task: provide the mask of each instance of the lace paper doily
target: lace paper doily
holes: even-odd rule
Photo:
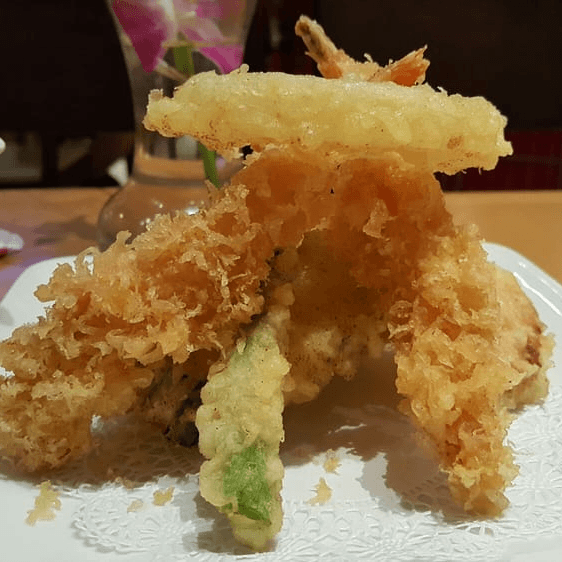
[[[466,517],[453,505],[444,479],[435,469],[433,462],[416,444],[415,435],[407,420],[388,407],[367,405],[364,409],[337,413],[350,421],[362,419],[362,425],[342,427],[350,446],[333,451],[341,463],[335,474],[324,469],[326,454],[311,446],[308,451],[301,445],[283,455],[287,470],[284,491],[284,526],[273,551],[259,555],[259,560],[389,560],[396,561],[429,560],[439,562],[499,560],[521,543],[562,536],[562,393],[557,388],[542,407],[530,407],[513,424],[509,435],[521,472],[508,492],[511,505],[499,520],[477,520]],[[99,552],[99,560],[104,560],[105,553],[116,553],[124,560],[177,561],[190,559],[212,561],[255,559],[257,555],[236,544],[232,539],[228,522],[199,497],[197,475],[200,458],[197,452],[184,450],[168,443],[156,432],[147,437],[147,430],[125,419],[95,455],[61,473],[48,475],[60,491],[63,510],[67,501],[73,508],[72,524],[77,539]],[[350,450],[356,446],[352,436],[355,432],[390,435],[394,442],[371,458],[363,458]],[[325,479],[334,496],[324,505],[312,505],[308,502],[315,497],[314,487],[321,477]],[[162,506],[154,505],[154,492],[167,490],[174,487],[172,501]],[[108,476],[118,480],[109,483]]]
[[[197,475],[202,460],[198,452],[172,444],[154,430],[128,417],[95,426],[99,446],[87,457],[58,472],[41,475],[41,480],[50,479],[60,494],[62,508],[53,522],[41,522],[29,528],[23,522],[37,492],[28,480],[22,481],[7,469],[0,473],[0,492],[14,528],[22,527],[21,536],[0,535],[3,551],[12,562],[29,560],[20,538],[46,548],[59,541],[62,554],[57,561],[83,559],[102,562],[132,562],[261,560],[266,561],[366,560],[454,562],[458,561],[555,560],[562,554],[562,373],[560,367],[551,368],[552,389],[544,405],[527,407],[513,423],[508,436],[521,471],[507,492],[511,504],[499,520],[469,518],[453,504],[443,475],[419,443],[409,421],[396,411],[397,394],[393,391],[394,366],[390,357],[366,367],[352,383],[335,379],[316,402],[285,410],[286,441],[281,452],[286,471],[283,494],[285,515],[284,526],[271,552],[256,554],[235,543],[226,519],[199,497]],[[508,264],[528,291],[542,317],[558,340],[562,342],[562,287],[537,273],[524,261]],[[315,489],[322,477],[333,494],[326,503],[314,505]],[[169,503],[156,505],[153,493],[169,491],[173,487]],[[333,473],[326,461],[335,457],[340,463]],[[557,346],[554,363],[562,365],[562,353]]]

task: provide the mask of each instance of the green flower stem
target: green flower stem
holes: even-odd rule
[[[176,69],[190,77],[195,74],[195,70],[193,58],[193,51],[191,46],[187,45],[181,45],[183,46],[173,47],[173,52],[174,62]],[[206,177],[215,187],[219,188],[220,184],[216,164],[216,153],[208,149],[198,141],[198,148],[202,158]]]
[[[174,63],[177,70],[190,77],[195,73],[194,63],[193,59],[192,50],[191,46],[187,45],[182,45],[184,46],[173,47],[173,51]]]
[[[204,166],[204,169],[206,177],[215,187],[220,188],[220,183],[217,170],[216,163],[216,152],[212,151],[207,148],[202,144],[198,142],[199,153],[201,154]]]

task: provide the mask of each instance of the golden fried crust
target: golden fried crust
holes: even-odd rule
[[[455,499],[469,512],[491,515],[498,515],[508,504],[503,492],[517,473],[511,449],[504,443],[513,415],[511,407],[540,401],[545,395],[548,385],[545,377],[553,340],[544,334],[544,327],[530,302],[512,276],[489,263],[474,230],[458,230],[454,236],[435,245],[431,252],[418,260],[419,273],[414,288],[404,293],[404,299],[395,303],[391,309],[391,339],[395,345],[398,370],[396,387],[407,399],[401,407],[427,435],[438,453],[442,469],[448,474],[451,491]]]
[[[158,218],[151,230],[126,247],[122,238],[104,254],[94,253],[94,272],[79,258],[76,272],[62,267],[38,296],[56,300],[45,321],[17,330],[11,339],[0,345],[0,362],[16,374],[0,384],[0,444],[3,454],[29,470],[60,464],[88,449],[90,415],[114,416],[138,405],[166,356],[179,364],[197,349],[228,350],[240,328],[262,310],[264,289],[270,312],[278,312],[280,346],[294,365],[283,388],[288,401],[312,399],[334,374],[350,376],[347,366],[371,330],[375,349],[387,336],[396,353],[398,391],[406,398],[402,407],[436,450],[442,469],[448,474],[452,494],[468,511],[496,515],[507,505],[503,492],[516,473],[511,450],[503,444],[512,415],[509,407],[544,397],[544,376],[552,346],[533,308],[512,278],[488,263],[475,230],[456,228],[445,208],[443,194],[431,173],[414,169],[396,155],[350,159],[307,152],[268,150],[237,174],[231,186],[219,194],[206,215]],[[322,278],[333,301],[341,288],[347,298],[333,314],[316,314],[309,283]],[[278,281],[271,277],[268,262],[275,248],[300,249],[298,259],[309,269],[305,274],[293,273],[290,263],[273,262]],[[331,334],[330,345],[318,349],[321,334]],[[323,236],[305,240],[306,232],[321,231]],[[357,345],[342,344],[357,337]],[[280,281],[290,284],[290,294]]]
[[[124,413],[136,406],[167,358],[176,363],[184,363],[193,351],[203,349],[228,350],[238,332],[238,327],[262,311],[263,299],[257,290],[269,271],[267,260],[273,252],[272,240],[260,225],[251,222],[244,209],[247,190],[242,188],[222,193],[220,198],[205,215],[160,216],[148,231],[126,246],[126,232],[104,253],[92,250],[78,257],[74,271],[70,266],[58,267],[48,285],[38,288],[37,295],[43,301],[55,301],[39,324],[18,328],[9,340],[0,343],[0,364],[15,376],[0,381],[0,451],[28,471],[57,466],[87,450],[90,445],[90,420],[93,415],[112,416]],[[94,259],[91,267],[87,262],[87,253]]]
[[[197,74],[176,90],[172,99],[165,97],[158,90],[151,93],[144,124],[150,130],[155,130],[166,136],[193,135],[209,147],[223,153],[231,154],[250,144],[258,152],[269,146],[288,147],[328,154],[333,152],[348,157],[396,151],[407,162],[422,170],[447,172],[451,174],[468,167],[493,168],[499,157],[511,153],[511,145],[502,138],[506,119],[482,97],[467,98],[433,90],[429,85],[406,87],[390,82],[352,82],[309,76],[291,76],[281,73],[249,73],[242,70],[218,76],[213,72]]]
[[[381,355],[387,339],[387,331],[378,291],[359,286],[347,267],[334,257],[333,251],[326,238],[326,231],[315,230],[307,234],[299,247],[285,247],[272,262],[272,269],[266,290],[266,306],[270,323],[274,322],[277,329],[279,345],[283,354],[292,366],[284,381],[283,388],[286,403],[301,403],[314,399],[335,375],[352,380],[365,356],[375,358]]]
[[[425,85],[406,87],[390,82],[362,82],[239,72],[225,76],[203,73],[190,80],[169,99],[153,93],[145,124],[168,135],[191,134],[223,152],[250,144],[258,151],[227,188],[214,195],[212,207],[198,215],[157,218],[148,231],[126,246],[124,233],[106,253],[93,252],[93,270],[80,255],[75,268],[61,267],[37,296],[55,302],[43,321],[17,330],[0,348],[0,362],[15,375],[0,382],[0,450],[27,470],[58,465],[88,449],[91,415],[117,415],[137,406],[156,418],[158,403],[146,398],[164,363],[184,364],[195,351],[227,355],[238,333],[265,311],[276,328],[280,347],[294,365],[283,386],[286,400],[311,400],[334,374],[349,376],[357,349],[371,336],[375,352],[384,337],[395,349],[398,391],[404,396],[402,407],[435,450],[456,499],[469,512],[497,515],[506,505],[504,491],[516,473],[512,451],[504,442],[514,407],[543,398],[547,389],[546,375],[552,344],[533,307],[511,276],[488,262],[476,230],[455,228],[433,171],[453,172],[467,166],[492,167],[500,155],[511,152],[503,137],[504,118],[482,98],[467,99],[435,91]],[[321,300],[310,286],[321,282],[330,302],[345,294],[334,314],[314,313]]]
[[[423,83],[429,63],[424,57],[425,47],[410,53],[398,61],[392,62],[384,67],[369,59],[363,62],[359,62],[348,56],[342,49],[338,49],[325,33],[323,28],[316,22],[305,16],[301,16],[295,25],[295,33],[302,38],[308,50],[307,54],[315,61],[322,76],[331,79],[343,79],[371,82],[391,81],[404,86],[411,86]]]
[[[374,346],[388,338],[394,347],[397,366],[397,390],[406,398],[401,406],[433,446],[448,477],[454,498],[468,511],[496,516],[508,503],[503,493],[517,472],[511,449],[503,443],[516,406],[542,400],[548,387],[545,375],[553,345],[532,305],[512,276],[488,262],[476,229],[454,227],[438,183],[431,174],[411,169],[396,157],[332,161],[307,154],[268,151],[241,175],[248,182],[262,187],[248,201],[264,218],[275,214],[265,203],[274,193],[280,214],[293,217],[295,206],[305,214],[298,224],[287,218],[293,234],[283,233],[284,244],[295,244],[296,224],[314,225],[312,210],[322,210],[321,233],[308,235],[298,249],[285,251],[274,261],[268,309],[285,306],[286,314],[280,337],[282,348],[293,365],[285,384],[286,400],[297,401],[313,398],[334,374],[346,376],[345,361],[354,364],[354,337],[367,348],[366,328],[373,337]],[[313,193],[303,172],[307,165],[315,180]],[[317,295],[312,287],[323,288]],[[326,307],[326,301],[339,303]],[[355,290],[349,276],[357,282]]]

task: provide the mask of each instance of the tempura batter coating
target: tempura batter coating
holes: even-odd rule
[[[111,416],[136,408],[153,418],[169,364],[183,368],[189,377],[192,356],[228,357],[239,334],[265,315],[274,329],[279,350],[292,367],[279,383],[286,402],[312,400],[335,374],[350,378],[360,352],[378,353],[385,342],[395,349],[398,391],[405,397],[401,406],[435,450],[455,498],[469,512],[496,515],[507,505],[503,492],[516,473],[511,451],[504,442],[514,407],[541,400],[549,389],[546,376],[552,344],[534,309],[511,275],[488,263],[476,229],[455,227],[433,171],[453,172],[467,166],[488,168],[511,149],[503,138],[504,118],[484,99],[449,96],[424,85],[407,87],[388,82],[376,83],[241,72],[221,77],[211,73],[198,75],[168,99],[152,94],[146,124],[168,135],[191,134],[223,152],[236,152],[249,144],[255,152],[228,187],[214,194],[211,207],[198,215],[158,218],[147,233],[125,246],[124,235],[106,253],[93,252],[93,271],[80,256],[76,271],[64,266],[37,295],[55,303],[43,321],[20,329],[0,347],[0,362],[15,375],[0,382],[0,446],[3,455],[28,470],[58,465],[88,449],[91,415]],[[191,386],[172,376],[170,388],[188,392]],[[315,283],[325,294],[316,296]]]
[[[90,449],[90,417],[119,415],[136,407],[153,384],[156,373],[164,374],[163,363],[169,360],[177,364],[187,362],[192,352],[199,350],[229,350],[236,338],[240,325],[262,311],[263,299],[257,289],[270,271],[266,261],[273,251],[272,240],[259,224],[253,224],[243,209],[247,189],[225,192],[206,215],[160,217],[146,234],[139,236],[128,246],[125,233],[104,253],[92,249],[79,256],[74,270],[68,265],[57,268],[48,285],[38,288],[39,300],[55,302],[37,325],[18,327],[10,339],[0,344],[0,364],[15,376],[0,381],[0,451],[26,470],[55,467]],[[93,264],[88,265],[87,256],[92,256]]]
[[[405,161],[419,168],[452,174],[470,167],[493,169],[499,157],[511,154],[511,145],[502,137],[506,119],[491,104],[481,97],[468,98],[434,90],[427,84],[408,87],[389,82],[374,83],[325,79],[313,76],[291,76],[281,73],[250,73],[243,69],[219,76],[212,72],[198,74],[177,89],[172,98],[163,97],[162,92],[152,91],[144,122],[145,126],[166,136],[192,135],[200,139],[208,147],[225,154],[236,154],[241,147],[250,145],[259,152],[269,145],[328,153],[333,152],[353,157],[386,151],[398,151]]]
[[[377,358],[381,356],[388,337],[387,327],[378,291],[359,286],[347,267],[342,267],[340,260],[334,258],[333,249],[326,238],[327,231],[314,231],[307,234],[298,248],[290,247],[284,248],[272,261],[272,270],[265,293],[270,322],[276,320],[279,345],[292,367],[282,384],[286,403],[301,403],[314,399],[329,382],[334,375],[351,380],[366,357]]]
[[[382,319],[372,318],[369,328],[375,342],[386,334],[380,329],[381,322],[396,353],[398,391],[406,397],[401,408],[428,437],[440,459],[441,468],[448,474],[452,495],[467,511],[497,516],[507,504],[503,493],[517,472],[511,450],[503,443],[513,417],[512,408],[544,399],[548,389],[546,375],[553,343],[513,276],[488,262],[475,228],[456,228],[444,204],[443,195],[435,178],[404,165],[399,158],[386,157],[332,162],[334,173],[327,185],[337,210],[327,222],[325,238],[332,260],[350,273],[369,296],[369,304],[382,313]],[[337,359],[343,351],[342,342],[361,332],[361,323],[369,319],[367,305],[359,314],[350,301],[353,290],[339,279],[343,273],[322,260],[323,244],[316,241],[308,251],[317,251],[318,259],[301,263],[308,278],[325,277],[318,287],[336,285],[342,289],[338,306],[324,307],[325,315],[316,311],[319,297],[305,298],[303,310],[297,315],[299,300],[287,303],[289,312],[287,357],[293,365],[288,379],[294,386],[287,396],[312,398],[326,382],[326,372],[338,374]],[[271,165],[271,174],[258,183],[281,190],[283,177],[273,163],[266,164],[264,156],[263,166]],[[343,323],[342,307],[355,312],[356,324]],[[312,157],[292,154],[291,159],[294,169]],[[261,167],[259,161],[245,173],[257,173]],[[296,278],[294,293],[298,296],[301,281]],[[324,339],[307,338],[306,334],[322,334]],[[364,334],[360,340],[367,350],[368,339]],[[281,167],[286,156],[276,154]]]
[[[282,415],[284,406],[282,382],[290,366],[279,350],[274,329],[264,319],[253,329],[248,336],[239,342],[226,363],[215,367],[201,393],[202,404],[197,413],[197,424],[200,434],[199,444],[201,453],[208,459],[200,468],[200,487],[202,496],[229,517],[236,537],[243,543],[257,550],[265,549],[282,527],[282,511],[280,494],[284,470],[279,457],[279,447],[284,438]]]
[[[443,469],[448,472],[453,493],[465,508],[479,513],[498,513],[505,505],[503,491],[516,473],[511,454],[503,442],[511,417],[505,398],[523,384],[527,389],[517,402],[542,399],[551,341],[541,333],[544,328],[519,288],[488,262],[474,231],[454,228],[438,183],[429,172],[419,172],[396,155],[351,159],[334,155],[329,158],[315,153],[268,150],[235,177],[237,185],[222,192],[211,209],[200,217],[162,218],[128,249],[120,241],[110,252],[96,256],[97,270],[74,274],[67,268],[60,269],[42,297],[61,295],[45,322],[18,330],[0,349],[3,364],[17,375],[1,384],[2,452],[29,469],[57,465],[87,448],[87,429],[91,414],[114,415],[134,406],[154,375],[152,369],[167,355],[181,362],[195,349],[228,348],[238,327],[263,309],[261,282],[267,279],[274,248],[299,248],[306,232],[319,229],[339,267],[347,269],[360,287],[374,290],[374,302],[396,351],[398,390],[408,398],[404,408],[434,444]],[[313,398],[335,372],[330,363],[341,349],[307,347],[287,379],[287,396],[298,401]],[[228,237],[239,241],[237,258],[224,259]],[[307,360],[326,367],[320,379],[306,368]],[[295,322],[280,346],[301,330],[296,307]],[[216,238],[222,252],[216,255],[208,244]],[[517,304],[520,316],[509,313],[509,303]],[[190,245],[201,240],[201,254]],[[74,440],[69,428],[81,427]],[[298,348],[288,345],[287,358]],[[70,412],[60,405],[77,404]],[[292,304],[290,298],[285,305],[290,316]],[[235,200],[237,215],[227,202]],[[378,323],[373,337],[382,335]],[[91,394],[76,389],[92,387]],[[53,364],[65,368],[53,372]],[[31,393],[35,402],[23,399]]]

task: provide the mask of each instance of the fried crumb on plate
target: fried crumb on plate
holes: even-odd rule
[[[341,461],[336,452],[331,449],[329,449],[326,454],[326,457],[323,466],[325,471],[329,473],[337,473],[337,469],[341,466]]]
[[[323,505],[327,503],[331,499],[332,495],[332,489],[328,485],[324,478],[321,477],[315,487],[316,495],[312,498],[306,501],[310,505]]]
[[[174,486],[171,486],[164,490],[155,490],[153,494],[153,504],[157,506],[163,506],[172,501],[174,492]]]
[[[131,502],[127,508],[127,512],[129,513],[136,512],[140,511],[144,506],[144,502],[140,499],[136,499]]]
[[[35,499],[35,504],[33,509],[29,511],[26,519],[26,523],[32,526],[38,521],[42,520],[47,521],[55,520],[56,515],[56,511],[60,511],[61,507],[61,502],[59,498],[59,492],[54,489],[50,481],[43,481],[39,487],[39,494]]]

